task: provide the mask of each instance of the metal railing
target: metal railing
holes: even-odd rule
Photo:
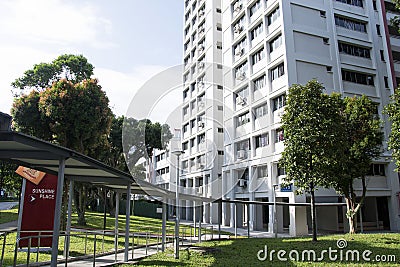
[[[110,230],[96,230],[78,229],[74,228],[68,235],[65,231],[60,233],[60,241],[64,240],[64,244],[60,243],[58,248],[62,251],[63,244],[64,248],[63,258],[58,260],[68,266],[69,261],[75,261],[81,259],[92,258],[94,267],[96,263],[96,257],[115,254],[115,262],[118,262],[118,253],[122,252],[125,248],[125,232]],[[43,263],[40,259],[41,253],[47,255],[49,260],[50,256],[45,250],[41,249],[41,241],[45,238],[52,238],[51,230],[43,230],[39,231],[22,231],[19,233],[33,233],[30,236],[16,237],[17,231],[5,232],[0,233],[0,240],[3,240],[0,244],[1,251],[0,256],[0,266],[4,266],[6,246],[15,246],[13,252],[13,258],[8,257],[8,262],[12,261],[12,266],[23,264],[29,265]],[[134,259],[135,249],[140,247],[145,248],[145,254],[148,255],[149,248],[153,247],[158,253],[161,249],[162,243],[162,227],[155,227],[148,226],[144,227],[139,227],[129,234],[129,245],[127,249],[131,251],[131,259]],[[214,237],[214,226],[206,226],[198,227],[194,226],[180,227],[179,241],[183,245],[186,240],[201,242],[204,236],[210,235],[212,240]],[[166,244],[174,242],[174,226],[167,226],[165,240]],[[83,248],[78,251],[73,249],[73,243],[78,243],[83,244]],[[26,252],[26,258],[18,257],[21,252]],[[26,242],[27,246],[22,249],[20,248],[21,242]],[[9,238],[10,234],[16,235]],[[36,254],[36,258],[31,256]],[[11,240],[15,238],[15,242]],[[123,246],[119,245],[123,242]]]

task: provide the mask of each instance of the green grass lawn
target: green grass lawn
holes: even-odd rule
[[[16,221],[18,218],[18,207],[15,207],[15,208],[8,210],[0,210],[0,224],[9,222],[14,221]]]
[[[185,250],[181,251],[179,260],[175,260],[173,254],[172,250],[154,255],[141,261],[137,266],[200,266],[205,267],[210,266],[214,267],[221,266],[400,266],[400,234],[391,234],[370,234],[340,235],[320,236],[318,242],[313,243],[310,238],[259,239],[258,238],[248,239],[234,239],[222,241],[214,241],[206,242],[196,245],[206,248],[204,252],[189,251]],[[332,251],[332,260],[336,254],[338,259],[332,261],[327,253],[318,261],[312,262],[308,261],[308,255],[305,253],[305,261],[301,261],[301,253],[306,250],[314,250],[316,253],[316,259],[320,258],[321,252],[330,248],[338,252]],[[385,263],[375,261],[377,255],[395,255],[395,262]],[[346,257],[346,252],[356,250],[360,252],[360,261],[351,261],[351,254],[347,254],[350,261],[345,261]],[[267,245],[268,257],[264,261],[260,261],[257,256],[260,250],[264,250]],[[297,250],[299,253],[299,261],[290,260],[288,255],[291,250]],[[362,253],[369,249],[373,253],[367,256],[375,262],[362,261]],[[281,258],[287,258],[287,261],[279,261],[277,257],[277,251],[282,250],[288,252]],[[347,247],[339,249],[336,241],[340,239],[345,239],[347,242]],[[272,262],[269,258],[271,250],[275,250]],[[340,261],[340,254],[343,253],[343,261]],[[259,256],[263,257],[265,253],[261,252]]]
[[[157,236],[161,233],[162,220],[135,216],[131,216],[130,225],[130,233],[140,234],[140,237],[136,236],[134,240],[135,246],[155,243],[161,240],[161,236]],[[79,234],[72,232],[73,236],[71,237],[70,254],[73,257],[93,254],[95,236],[92,234]],[[87,230],[92,230],[103,229],[103,214],[94,212],[86,212],[87,225],[83,227],[77,225],[77,215],[72,213],[72,227],[77,228],[83,228]],[[112,233],[104,238],[100,235],[96,235],[96,254],[100,253],[114,251],[114,237]],[[14,256],[14,250],[16,242],[16,232],[7,235],[6,240],[4,266],[12,265]],[[119,215],[119,230],[121,235],[118,239],[118,249],[124,249],[125,239],[123,233],[125,230],[126,215]],[[106,220],[106,230],[114,231],[115,225],[115,218],[107,215]],[[27,261],[27,252],[18,252],[17,264],[25,264]],[[194,234],[194,230],[189,226],[180,226],[181,235],[189,235]],[[8,220],[16,220],[18,216],[17,209],[6,211]],[[50,252],[41,252],[38,257],[38,261],[50,261]],[[167,222],[167,235],[169,235],[169,240],[172,240],[174,222]],[[64,237],[61,235],[59,245],[59,255],[62,255],[64,248]],[[30,262],[36,262],[37,258],[37,253],[31,253],[30,258]],[[1,254],[4,236],[0,236],[0,253]],[[130,238],[130,244],[132,244],[132,238]],[[148,238],[146,238],[145,234],[148,234]]]

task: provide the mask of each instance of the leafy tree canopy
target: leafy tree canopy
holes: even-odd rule
[[[61,79],[65,79],[74,83],[79,83],[86,79],[90,79],[93,74],[93,65],[89,63],[83,55],[63,54],[50,63],[45,63],[35,64],[32,69],[25,71],[24,75],[16,80],[11,84],[14,88],[24,90],[31,90],[42,91],[46,88],[51,87],[53,83]],[[17,91],[15,95],[21,95]]]

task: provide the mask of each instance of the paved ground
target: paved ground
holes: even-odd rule
[[[18,205],[18,202],[0,202],[0,210],[7,210],[13,208],[14,206]]]

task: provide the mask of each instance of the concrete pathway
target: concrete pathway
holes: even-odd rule
[[[0,225],[0,232],[8,232],[13,231],[17,229],[17,223],[18,225],[17,221],[11,221],[13,222],[9,222],[1,224]]]
[[[274,234],[269,232],[263,231],[257,231],[251,230],[250,233],[250,237],[263,238],[273,238]],[[211,229],[211,227],[214,231],[218,232],[218,224],[213,224],[203,223],[201,224],[202,230],[202,234],[206,233],[205,232],[204,228],[207,228],[207,235]],[[234,236],[235,233],[235,229],[234,227],[224,226],[221,225],[221,231],[223,232],[227,232]],[[247,236],[248,232],[247,228],[237,228],[236,232],[238,236]],[[277,238],[285,238],[290,237],[289,233],[279,233]],[[193,226],[193,222],[185,221],[181,221],[181,224],[190,225],[188,226]],[[213,235],[214,239],[218,238],[218,233]],[[221,235],[221,238],[225,238],[225,236]],[[195,226],[198,227],[198,224]]]
[[[18,205],[18,202],[0,202],[0,210],[7,210],[11,209],[15,206]]]

